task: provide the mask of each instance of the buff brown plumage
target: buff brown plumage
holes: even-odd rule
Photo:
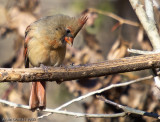
[[[25,42],[24,46],[25,50],[24,49],[25,61],[25,67],[27,68],[29,67],[29,63],[33,66],[38,68],[41,64],[47,66],[60,66],[62,63],[65,57],[66,49],[66,43],[72,45],[74,39],[77,34],[81,29],[86,22],[87,21],[87,17],[86,16],[78,17],[70,17],[65,15],[57,14],[59,15],[48,16],[41,19],[33,23],[27,27],[25,34]],[[42,81],[38,81],[36,82],[32,82],[31,92],[30,96],[29,105],[32,111],[38,108],[42,110],[42,109],[46,108],[46,83]]]

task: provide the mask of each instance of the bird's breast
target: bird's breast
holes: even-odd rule
[[[66,46],[59,48],[55,50],[51,50],[49,56],[50,54],[50,62],[52,66],[57,66],[61,65],[65,57],[66,50]]]
[[[42,64],[46,66],[57,66],[61,65],[64,59],[66,51],[66,46],[64,46],[54,49],[55,48],[50,48],[47,46],[46,46],[38,41],[35,41],[33,40],[29,42],[28,49],[28,56],[31,64],[35,67],[41,66],[39,65]]]

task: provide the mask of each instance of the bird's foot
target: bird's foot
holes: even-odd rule
[[[66,67],[64,66],[66,65],[62,64],[58,67]]]
[[[70,66],[74,66],[74,63],[71,63]]]
[[[40,67],[45,71],[43,72],[48,72],[48,71],[50,68],[49,67],[42,64],[40,64]]]

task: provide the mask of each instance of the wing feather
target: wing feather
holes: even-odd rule
[[[25,37],[24,48],[24,55],[25,61],[24,59],[25,63],[25,68],[29,68],[29,64],[28,51],[28,47],[27,46],[28,42],[30,39],[28,36],[29,31],[31,30],[29,25],[26,29],[25,33]]]

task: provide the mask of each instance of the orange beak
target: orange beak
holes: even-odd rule
[[[64,40],[70,45],[72,46],[73,44],[73,38],[71,37],[65,36]]]

